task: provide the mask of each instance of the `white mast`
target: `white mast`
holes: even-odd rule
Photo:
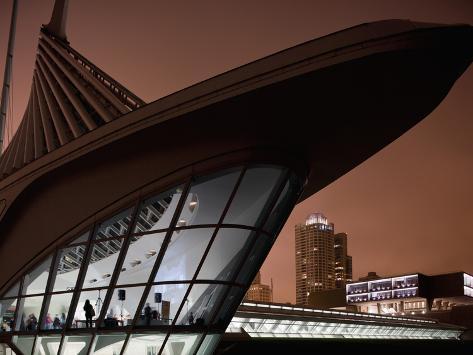
[[[11,84],[11,79],[13,56],[14,43],[16,27],[17,7],[17,0],[13,0],[13,5],[9,36],[7,54],[5,63],[5,67],[3,84],[1,101],[0,108],[0,155],[2,154],[3,148],[5,129],[6,116],[8,109],[9,103],[9,99]]]

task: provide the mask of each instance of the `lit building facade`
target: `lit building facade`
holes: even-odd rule
[[[304,224],[295,225],[295,250],[296,272],[296,304],[308,304],[308,297],[311,292],[335,288],[334,261],[335,263],[334,242],[334,227],[333,223],[329,223],[326,217],[320,213],[315,213],[308,216]]]
[[[334,235],[334,241],[335,263],[334,267],[335,281],[335,287],[344,289],[346,284],[347,283],[352,281],[353,270],[352,257],[348,253],[348,239],[346,233],[338,233]]]
[[[352,281],[352,257],[347,254],[348,250],[347,233],[341,233],[334,234],[334,224],[328,222],[327,218],[321,213],[315,213],[308,216],[304,224],[295,225],[296,269],[296,304],[309,305],[309,295],[317,291],[328,290],[336,288],[344,288],[346,283]]]
[[[334,310],[325,310],[309,307],[292,306],[283,304],[242,302],[226,331],[231,334],[240,334],[254,338],[304,338],[315,339],[319,338],[346,339],[459,339],[461,335],[466,329],[462,327],[448,324],[442,324],[435,320],[409,317],[367,314]]]
[[[346,285],[346,301],[348,305],[356,305],[360,312],[380,314],[423,314],[434,311],[446,311],[457,305],[466,305],[473,304],[473,276],[463,272],[428,276],[420,273],[384,278],[372,279],[368,281],[354,282]]]
[[[468,26],[431,26],[421,30],[407,21],[389,21],[363,25],[296,46],[220,75],[150,103],[144,102],[71,47],[65,33],[67,0],[57,0],[51,22],[41,29],[30,97],[23,120],[0,160],[0,260],[5,260],[0,277],[1,342],[20,354],[133,354],[141,350],[155,354],[211,354],[263,262],[293,207],[364,161],[412,127],[440,103],[445,93],[471,62],[472,53],[464,50],[463,41],[469,42],[473,34]],[[353,110],[353,104],[380,92],[386,100],[375,100],[370,109]],[[421,90],[428,99],[414,104],[410,98]],[[334,133],[313,140],[315,130]],[[398,87],[404,87],[405,100],[396,96]],[[336,93],[326,89],[335,82],[340,82]],[[396,110],[384,110],[395,97]],[[387,67],[386,77],[379,78],[379,69]],[[360,115],[355,127],[349,118]],[[443,80],[435,79],[440,71]]]
[[[273,291],[271,286],[261,283],[261,273],[262,272],[258,271],[257,275],[250,286],[243,300],[249,301],[264,302],[272,302],[272,293]]]

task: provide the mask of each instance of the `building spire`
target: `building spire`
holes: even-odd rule
[[[9,98],[11,86],[11,77],[13,61],[13,54],[15,34],[16,27],[17,7],[17,0],[14,0],[13,3],[12,13],[9,36],[7,54],[5,63],[5,67],[1,100],[0,107],[0,155],[2,154],[4,141],[6,117],[8,109],[9,103]]]
[[[67,42],[66,28],[68,8],[69,0],[56,0],[50,22],[45,27],[49,34],[53,35],[53,36],[62,41]]]

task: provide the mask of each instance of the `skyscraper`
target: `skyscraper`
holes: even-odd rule
[[[301,304],[308,304],[308,297],[311,292],[340,288],[344,288],[346,283],[352,281],[352,260],[351,256],[347,255],[347,233],[341,233],[334,234],[334,224],[328,222],[327,218],[321,213],[315,213],[308,216],[305,223],[296,225],[295,230],[296,260],[296,303]]]
[[[296,304],[307,304],[309,293],[313,291],[331,289],[335,288],[334,263],[335,259],[334,246],[334,223],[328,223],[327,219],[322,213],[316,213],[308,216],[304,224],[295,225],[296,265]]]
[[[344,288],[346,283],[352,281],[352,257],[348,255],[347,238],[347,233],[338,233],[334,235],[334,243],[335,263],[334,267],[335,279],[335,284],[336,288]]]

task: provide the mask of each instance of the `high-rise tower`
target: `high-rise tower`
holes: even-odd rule
[[[334,266],[335,280],[335,284],[336,288],[344,288],[346,283],[352,281],[352,257],[348,255],[347,237],[347,233],[338,233],[334,235],[334,242],[335,262]]]
[[[307,304],[309,293],[315,291],[335,288],[334,261],[334,227],[333,223],[329,223],[326,217],[320,213],[316,213],[308,216],[305,223],[296,225],[295,228],[296,261],[296,303],[301,304]]]

